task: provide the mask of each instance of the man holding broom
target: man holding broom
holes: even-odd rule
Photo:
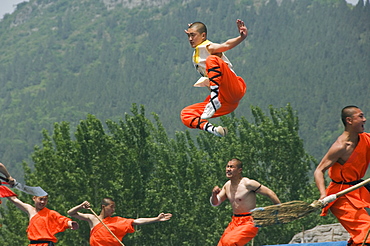
[[[334,194],[349,187],[361,182],[367,171],[370,161],[370,133],[364,133],[364,126],[366,119],[363,112],[356,106],[347,106],[342,109],[341,117],[345,128],[343,132],[332,145],[317,167],[314,174],[316,184],[320,192],[320,199],[332,194]],[[351,237],[348,243],[349,246],[356,246],[364,244],[370,246],[370,238],[366,239],[366,235],[370,227],[370,217],[365,208],[370,208],[370,187],[366,186],[355,190],[340,197],[333,202],[328,204],[323,210],[321,216],[327,215],[329,208],[338,220],[349,233]],[[325,189],[325,173],[327,170],[331,181],[328,187]]]
[[[233,211],[232,220],[224,232],[217,246],[242,246],[246,244],[257,235],[258,229],[253,222],[250,211],[256,207],[256,193],[262,194],[270,199],[275,204],[280,204],[280,200],[274,192],[265,186],[254,180],[242,176],[242,163],[238,158],[233,158],[226,164],[226,176],[229,180],[224,185],[222,189],[217,186],[214,187],[210,199],[211,206],[217,206],[227,199],[230,201]]]
[[[161,213],[156,217],[148,218],[128,219],[117,216],[111,217],[115,211],[115,202],[110,198],[103,198],[101,204],[101,211],[100,215],[84,213],[77,212],[82,209],[90,209],[90,203],[86,201],[69,210],[68,213],[71,216],[88,222],[91,230],[90,233],[90,246],[118,246],[123,245],[122,239],[127,233],[131,233],[135,232],[134,225],[140,225],[169,220],[173,215],[169,213]]]

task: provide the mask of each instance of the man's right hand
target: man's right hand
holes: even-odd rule
[[[212,195],[214,195],[215,196],[221,192],[221,188],[217,186],[215,186],[212,191]]]
[[[80,207],[85,209],[89,209],[90,207],[90,203],[88,201],[84,201],[84,202],[80,204]]]

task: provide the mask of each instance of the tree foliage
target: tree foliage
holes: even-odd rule
[[[172,212],[173,218],[167,222],[138,226],[136,232],[125,237],[123,242],[127,245],[215,245],[230,220],[231,208],[227,202],[216,208],[210,206],[209,199],[212,189],[215,185],[221,186],[227,181],[224,172],[227,161],[235,156],[244,162],[244,175],[258,181],[274,190],[283,202],[294,200],[304,200],[310,202],[319,196],[313,190],[307,174],[313,159],[304,151],[302,139],[298,135],[298,116],[289,105],[279,109],[270,107],[270,116],[265,115],[259,107],[253,107],[254,123],[248,122],[244,117],[238,118],[233,115],[221,118],[221,123],[229,128],[229,135],[223,139],[202,131],[195,142],[189,131],[177,132],[173,139],[168,136],[158,116],[154,115],[152,121],[146,117],[144,106],[133,105],[130,114],[126,113],[124,119],[117,121],[108,120],[104,124],[93,115],[88,115],[86,119],[80,121],[72,137],[69,122],[56,123],[52,135],[44,130],[42,146],[36,147],[32,157],[35,164],[34,172],[25,164],[27,184],[42,187],[50,194],[49,207],[65,215],[67,210],[86,200],[90,201],[95,211],[100,213],[99,202],[105,196],[111,197],[117,202],[116,214],[127,218],[152,217],[162,212]],[[294,234],[300,231],[303,225],[308,228],[325,221],[315,214],[307,218],[282,226],[262,228],[255,240],[255,245],[287,243]],[[20,236],[19,231],[25,231],[25,219],[11,203],[6,210],[0,210],[3,226],[0,230],[0,245],[13,240],[20,240],[26,237],[25,233]],[[86,222],[80,221],[80,229],[76,231],[67,231],[58,235],[59,241],[58,245],[88,245],[89,229]],[[271,205],[270,201],[262,196],[258,196],[258,206]]]

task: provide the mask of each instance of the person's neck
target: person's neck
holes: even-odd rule
[[[108,217],[110,216],[108,216],[103,212],[105,211],[102,211],[99,216],[99,218],[103,220],[104,219]]]
[[[344,138],[345,136],[346,141],[354,143],[357,143],[359,138],[359,133],[357,132],[352,131],[348,130],[345,130],[343,133]]]
[[[239,177],[234,177],[230,179],[231,183],[231,185],[238,185],[240,182],[242,178],[242,176],[237,176]]]

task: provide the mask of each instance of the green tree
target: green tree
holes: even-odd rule
[[[158,116],[153,113],[154,123],[145,116],[145,108],[134,104],[130,114],[126,114],[125,118],[116,122],[109,120],[104,124],[93,115],[89,115],[78,124],[72,138],[69,122],[55,123],[53,134],[49,135],[47,131],[43,132],[42,147],[36,147],[32,157],[36,167],[32,172],[28,165],[25,166],[27,184],[42,187],[51,195],[48,207],[66,215],[67,210],[86,200],[91,202],[95,211],[100,212],[100,200],[107,196],[112,197],[117,203],[116,214],[127,218],[152,217],[162,212],[170,212],[174,215],[170,221],[136,227],[136,233],[125,236],[124,243],[128,245],[164,245],[215,245],[229,222],[232,213],[231,206],[227,202],[216,208],[209,205],[209,197],[215,184],[221,186],[227,181],[224,173],[226,163],[230,158],[237,157],[244,162],[244,175],[258,181],[274,190],[283,202],[294,200],[304,200],[310,202],[319,196],[307,175],[312,163],[312,158],[304,151],[303,143],[298,134],[298,116],[289,105],[281,109],[269,108],[270,117],[266,115],[257,107],[253,107],[254,122],[250,123],[244,118],[238,118],[233,115],[221,118],[221,124],[229,128],[229,135],[224,138],[217,138],[205,132],[200,132],[195,141],[189,131],[175,133],[175,138],[169,138]],[[293,235],[301,230],[303,225],[308,228],[329,220],[322,219],[315,213],[309,217],[286,225],[262,228],[255,240],[255,245],[287,243]],[[27,219],[21,216],[14,206],[9,206],[8,210],[0,210],[3,226],[0,232],[8,238],[0,236],[0,240],[11,240],[17,232],[25,230]],[[79,221],[81,228],[76,231],[67,231],[58,235],[60,245],[88,245],[89,229],[86,222]],[[258,197],[258,207],[272,204],[263,197]],[[11,223],[11,219],[16,219],[18,223]],[[23,240],[19,236],[13,240]]]

